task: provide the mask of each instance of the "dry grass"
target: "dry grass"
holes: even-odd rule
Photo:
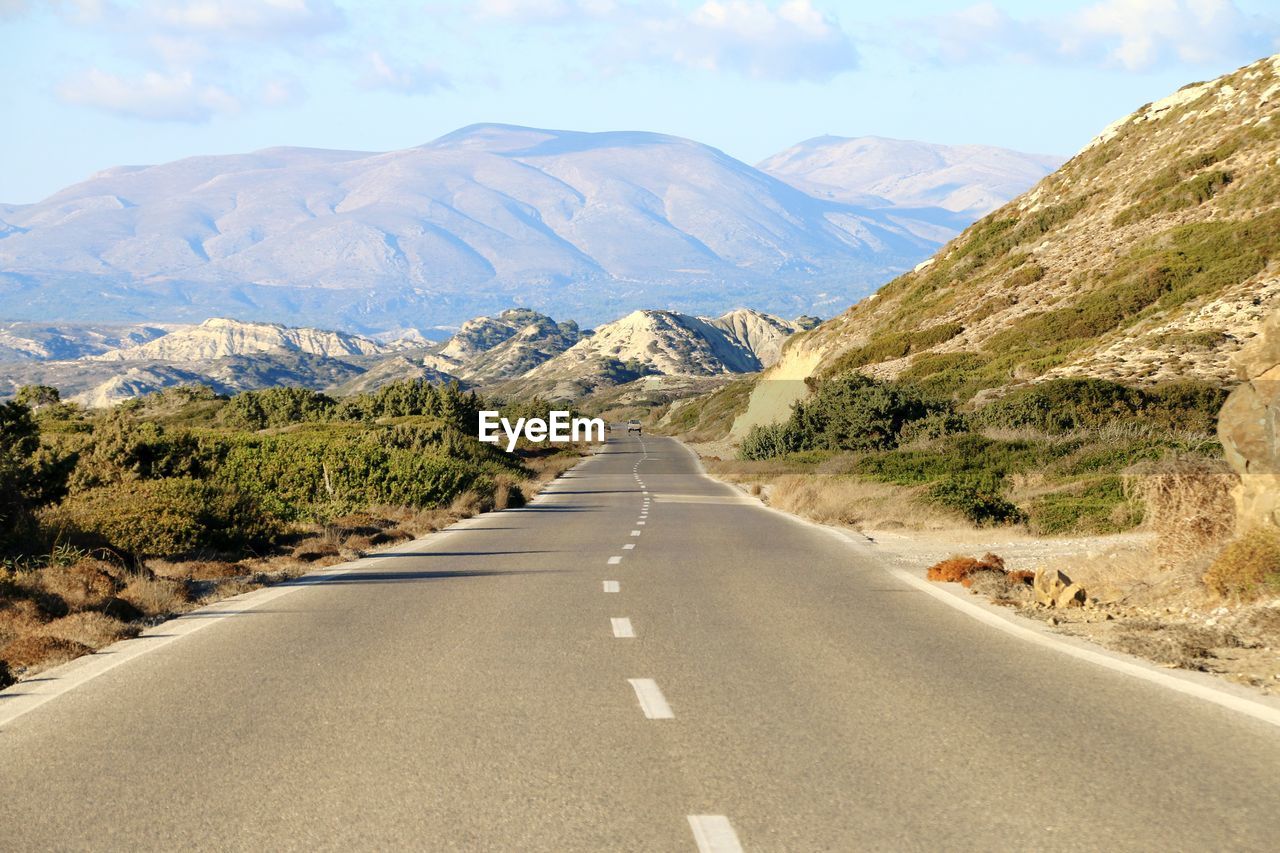
[[[1142,501],[1145,507],[1146,526],[1155,533],[1154,554],[1166,566],[1177,566],[1200,559],[1230,536],[1235,524],[1235,509],[1230,490],[1238,483],[1238,478],[1222,461],[1188,458],[1174,461],[1137,466],[1126,473],[1124,479],[1126,493]]]
[[[120,590],[121,584],[113,572],[115,568],[87,557],[69,566],[51,566],[30,574],[36,579],[43,590],[62,599],[71,610],[77,610],[98,607]]]
[[[1228,543],[1208,568],[1203,577],[1206,587],[1219,596],[1242,599],[1256,598],[1265,591],[1280,592],[1280,532],[1273,529],[1254,528]]]
[[[45,669],[66,662],[93,651],[90,646],[71,640],[40,634],[28,634],[9,643],[0,649],[0,657],[12,669],[23,668],[28,670]]]
[[[823,523],[843,524],[863,529],[882,529],[901,528],[924,530],[962,528],[970,526],[961,516],[919,500],[912,490],[887,484],[863,481],[847,477],[797,474],[786,474],[777,478],[768,490],[768,502],[779,509]]]
[[[119,597],[135,606],[147,616],[171,616],[188,610],[191,602],[184,584],[170,579],[160,578],[135,577],[130,580]]]
[[[43,625],[34,633],[38,636],[47,636],[79,643],[96,651],[118,640],[128,637],[136,636],[139,632],[138,628],[101,613],[92,611],[81,611],[52,621]]]

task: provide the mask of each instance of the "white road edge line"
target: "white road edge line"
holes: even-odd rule
[[[1053,649],[1070,656],[1220,705],[1276,726],[1280,726],[1280,710],[1209,686],[1181,679],[1136,663],[1065,643],[1009,621],[974,604],[955,597],[945,590],[934,588],[930,582],[917,577],[902,569],[890,568],[889,572],[904,582],[988,625],[1016,637],[1041,646]]]
[[[885,567],[885,571],[921,591],[973,618],[1017,638],[1171,690],[1207,701],[1280,728],[1280,708],[1231,693],[1209,684],[1204,684],[1159,670],[1137,659],[1130,660],[1117,654],[1080,647],[1016,623],[1012,619],[960,598],[903,569]],[[767,505],[757,498],[750,498],[758,507],[796,523],[832,535],[851,547],[865,544],[852,538],[853,534],[844,530],[810,521]],[[721,483],[708,474],[701,460],[693,450],[682,444],[682,448],[691,456],[699,473],[712,482]]]
[[[618,581],[605,580],[603,583],[603,593],[616,593],[620,592],[620,585]]]
[[[623,617],[611,618],[611,625],[614,638],[635,638],[636,636],[633,627],[629,618]]]
[[[634,679],[628,679],[635,692],[638,701],[646,718],[651,719],[673,719],[674,715],[664,696],[653,679]]]
[[[608,558],[607,565],[618,565],[621,561],[622,557],[620,556],[612,556]]]
[[[742,853],[743,849],[728,818],[722,815],[689,815],[688,819],[698,850],[702,853]]]

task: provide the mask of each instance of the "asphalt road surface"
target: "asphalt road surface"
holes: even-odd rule
[[[672,439],[615,433],[610,442],[528,508],[483,516],[453,532],[362,561],[353,573],[314,580],[129,660],[0,727],[0,847],[7,849],[194,849],[653,850],[1275,850],[1280,848],[1280,728],[1003,634],[901,582],[854,546],[756,505],[700,474],[692,455]]]

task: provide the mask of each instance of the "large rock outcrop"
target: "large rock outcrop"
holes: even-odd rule
[[[1264,323],[1258,335],[1240,351],[1235,360],[1239,377],[1245,381],[1230,394],[1219,415],[1219,434],[1228,462],[1240,476],[1241,482],[1234,492],[1237,511],[1237,524],[1241,529],[1260,526],[1280,527],[1280,311],[1275,311]]]

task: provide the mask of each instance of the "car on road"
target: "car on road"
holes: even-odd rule
[[[628,420],[627,428],[628,434],[635,432],[642,435],[642,427],[641,422],[637,419]]]

